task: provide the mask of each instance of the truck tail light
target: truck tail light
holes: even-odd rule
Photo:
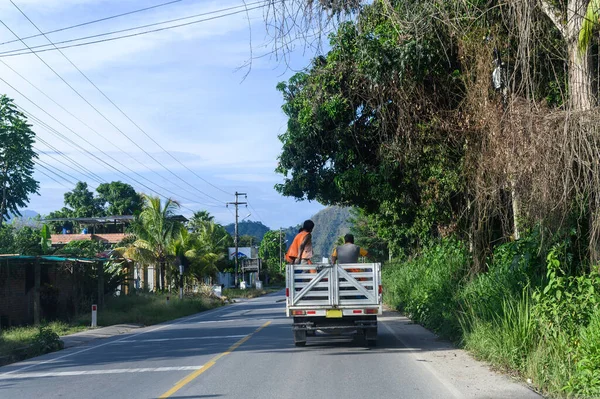
[[[289,297],[289,288],[286,288],[286,297]]]
[[[307,313],[303,310],[292,310],[292,315],[295,316],[299,316],[304,315]]]
[[[365,309],[365,314],[376,314],[378,313],[378,309],[377,308],[373,308],[371,309]]]
[[[353,314],[362,314],[363,312],[363,311],[359,309],[355,309],[354,311],[353,309]]]
[[[316,311],[312,310],[314,311],[306,311],[306,314],[309,315],[316,315]]]

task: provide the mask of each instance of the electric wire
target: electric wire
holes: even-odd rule
[[[250,208],[254,213],[256,216],[259,222],[265,225],[265,224],[260,216],[256,210],[249,201],[247,201]]]
[[[61,46],[57,46],[54,48],[48,48],[35,50],[31,47],[28,46],[23,42],[26,48],[22,48],[0,53],[0,57],[8,57],[24,55],[32,53],[39,53],[64,49],[89,45],[123,39],[172,29],[191,25],[209,21],[258,9],[264,8],[265,5],[253,7],[232,12],[198,20],[166,27],[114,37],[82,43]],[[79,39],[72,39],[72,41],[86,40],[81,38]],[[61,42],[57,42],[56,44],[61,44]],[[47,47],[50,45],[44,45]]]
[[[168,168],[120,129],[86,99],[72,86],[44,61],[38,54],[35,55],[47,66],[82,99],[93,109],[110,124],[133,144],[164,169],[176,178],[180,180],[203,195],[218,202],[222,202],[220,200],[204,192],[181,177]],[[84,72],[68,57],[62,51],[58,50],[61,55],[100,93],[131,122],[139,129],[143,131],[146,136],[151,137],[130,119],[128,115],[119,108]],[[13,0],[10,1],[28,21],[41,33],[42,31],[38,27],[17,5]],[[45,35],[43,36],[55,47],[54,43]],[[18,39],[20,37],[11,31]],[[20,41],[27,46],[27,44],[22,40]],[[178,186],[181,190],[186,190],[179,186]],[[2,22],[7,28],[9,27]],[[178,160],[171,155],[174,159]]]
[[[175,161],[202,181],[214,188],[228,195],[233,195],[218,187],[202,177],[184,164],[176,157],[169,152],[152,137],[140,126],[134,121],[110,98],[78,67],[61,51],[59,50],[61,54],[104,98],[108,101],[128,120],[141,132],[164,152],[168,155]],[[201,193],[218,202],[222,202],[221,201],[201,191],[169,170],[143,149],[135,142],[122,132],[131,142],[143,151],[150,157],[166,169],[172,174]],[[41,32],[41,31],[17,5],[11,0],[11,2],[36,29]],[[43,36],[55,47],[57,46],[45,35]],[[262,2],[252,3],[250,4],[265,3],[263,0]],[[0,60],[4,65],[8,65],[4,61]],[[21,76],[20,74],[9,67],[14,72]]]
[[[38,159],[37,158],[36,163],[43,165],[63,175],[68,177],[73,180],[69,182],[74,182],[76,183],[71,183],[75,186],[81,179],[78,178],[72,175],[57,167],[52,165],[47,162],[40,160],[42,159]],[[91,183],[89,186],[92,190],[96,190],[97,186],[94,187]]]
[[[123,13],[110,16],[77,24],[45,32],[45,34],[50,34],[68,30],[84,26],[117,18],[154,9],[183,1],[184,0],[173,0],[167,2]],[[42,36],[42,34],[36,34],[29,36],[23,37],[25,40]],[[0,43],[0,47],[2,45],[18,42],[18,39],[12,40]]]
[[[96,130],[67,109],[62,105],[48,95],[29,80],[8,64],[1,59],[0,62],[44,96],[60,108],[65,112],[97,135],[102,138],[110,144],[110,141]],[[161,175],[157,172],[141,162],[136,158],[119,148],[118,151],[129,157],[148,170],[162,179],[166,181],[165,177]],[[174,186],[187,192],[193,195],[196,193],[194,193],[176,183],[171,182]],[[10,84],[9,86],[23,96],[23,94],[12,86]],[[3,80],[7,85],[9,84]],[[145,180],[149,181],[148,179]]]
[[[80,173],[86,177],[88,179],[92,180],[97,183],[104,183],[101,181],[99,181],[93,178],[92,178],[79,170],[75,168],[68,163],[61,163],[61,165],[63,165],[76,172],[76,173]],[[59,159],[52,154],[46,151],[40,149],[35,146],[32,147],[37,151],[38,151],[38,154],[42,154],[59,162],[61,162],[60,159]],[[38,141],[46,143],[44,142],[46,141],[41,140]],[[63,153],[63,157],[67,158]],[[72,161],[70,158],[67,159]],[[80,180],[82,179],[78,179],[76,180]]]
[[[76,165],[86,172],[86,173],[79,171],[78,172],[83,174],[87,177],[101,184],[107,182],[96,174],[92,172],[84,166],[72,158],[49,143],[37,135],[35,140],[40,142],[50,149],[55,152],[68,161],[73,164]],[[73,167],[69,164],[65,164],[72,169],[78,171]],[[41,126],[46,130],[48,128]],[[50,156],[50,154],[46,153],[44,154]]]
[[[54,171],[46,166],[44,166],[44,164],[36,162],[36,165],[46,170],[51,173],[60,178],[72,186],[77,184],[69,180],[63,176]]]
[[[97,161],[107,166],[130,181],[139,186],[146,188],[148,191],[166,199],[169,197],[130,176],[125,173],[75,142],[59,132],[55,129],[51,128],[57,136],[62,138],[92,157]],[[65,128],[93,147],[108,158],[109,158],[121,166],[144,179],[149,181],[148,179],[140,175],[118,161],[83,138],[78,134],[50,114],[34,102],[25,96],[26,99],[43,112],[45,113]],[[213,205],[203,204],[191,199],[182,196],[169,190],[164,187],[161,187],[164,191],[176,197],[178,197],[195,204],[212,207],[217,207]],[[17,105],[20,110],[30,118],[38,123],[43,122],[21,106]],[[192,209],[185,207],[187,209],[193,212]],[[151,185],[156,183],[150,181]],[[50,127],[47,123],[46,127]],[[4,81],[1,77],[0,80]],[[23,95],[20,91],[19,94]]]
[[[76,94],[98,114],[132,143],[166,170],[174,176],[196,189],[199,193],[219,202],[219,200],[199,190],[188,182],[178,176],[160,162],[145,150],[120,129],[91,103],[78,91],[70,84],[53,68],[39,55],[34,53],[35,56],[45,65]],[[38,31],[42,32],[12,0],[11,2],[28,20]],[[1,20],[0,22],[16,37],[26,46],[29,47],[22,39]],[[87,77],[75,65],[63,52],[59,50],[62,56],[66,59],[87,79]],[[51,44],[50,39],[46,38]],[[133,156],[132,159],[136,160]]]
[[[39,169],[36,169],[36,172],[39,173],[40,173],[50,179],[63,187],[68,190],[70,189],[70,188],[61,182],[60,182],[54,178],[44,172]]]

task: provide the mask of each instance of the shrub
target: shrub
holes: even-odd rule
[[[567,393],[581,395],[587,397],[596,397],[600,396],[600,310],[596,310],[592,316],[589,325],[581,330],[579,337],[579,341],[575,353],[575,369],[564,389]]]
[[[457,338],[460,331],[457,315],[457,305],[454,299],[455,295],[458,290],[460,281],[464,278],[468,263],[468,253],[463,244],[455,240],[443,240],[437,244],[424,249],[420,256],[404,261],[389,264],[384,268],[385,302],[404,312],[415,321],[420,323],[449,338]]]
[[[33,342],[29,350],[35,355],[39,355],[52,352],[63,349],[64,343],[60,340],[59,335],[55,332],[48,326],[40,326],[37,334],[34,338]]]

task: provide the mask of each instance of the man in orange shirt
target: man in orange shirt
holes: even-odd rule
[[[312,237],[311,233],[314,228],[314,222],[311,220],[306,220],[290,246],[286,255],[286,261],[292,264],[298,263],[299,264],[311,264],[311,259],[313,255],[312,244]]]

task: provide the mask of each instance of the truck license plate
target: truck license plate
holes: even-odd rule
[[[326,311],[326,318],[341,318],[343,317],[342,312],[342,310],[336,309],[330,309]]]

